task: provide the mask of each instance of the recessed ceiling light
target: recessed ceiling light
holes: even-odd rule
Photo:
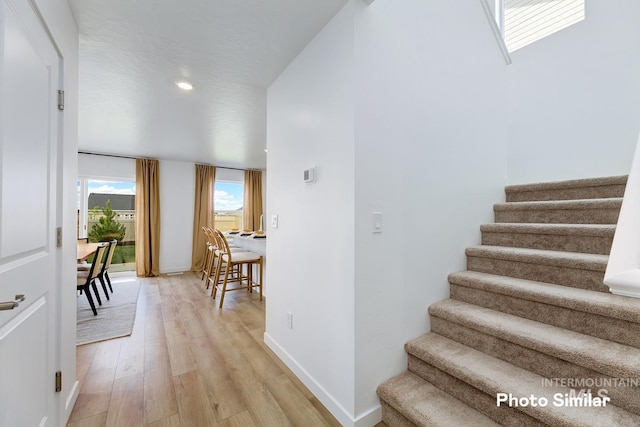
[[[188,91],[193,89],[193,87],[191,83],[184,81],[176,81],[175,84],[180,88]]]
[[[265,147],[264,152],[267,152],[267,148],[266,149]]]

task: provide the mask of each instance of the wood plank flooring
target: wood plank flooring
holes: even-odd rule
[[[187,427],[223,426],[229,427],[272,426],[340,426],[337,421],[263,342],[265,322],[265,302],[260,302],[257,293],[238,291],[227,293],[223,310],[218,309],[216,301],[212,300],[202,281],[194,273],[143,279],[132,336],[77,347],[77,376],[81,385],[78,399],[69,420],[69,427],[121,426]]]

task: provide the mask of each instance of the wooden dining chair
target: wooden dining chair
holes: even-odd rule
[[[104,262],[101,270],[97,277],[98,278],[107,297],[108,300],[109,298],[106,288],[107,284],[112,294],[113,290],[108,273],[108,270],[111,264],[116,247],[117,247],[118,241],[115,239],[109,242],[108,252],[107,253],[105,262]]]
[[[215,257],[214,253],[215,247],[213,235],[213,229],[207,226],[203,226],[202,230],[205,236],[205,258],[202,270],[201,280],[207,280],[207,289],[208,287],[208,277],[212,274],[211,267]]]
[[[108,301],[110,299],[106,288],[107,284],[112,294],[113,290],[108,273],[108,268],[110,267],[114,252],[117,245],[117,240],[115,239],[107,243],[108,247],[107,255],[106,260],[103,264],[102,269],[98,274],[98,278]],[[77,266],[77,270],[89,270],[92,264],[84,263],[78,263]]]
[[[236,290],[244,289],[250,291],[257,287],[260,293],[261,302],[263,298],[262,285],[262,279],[263,257],[257,253],[242,251],[244,252],[232,252],[224,235],[218,230],[214,230],[216,239],[220,253],[219,255],[215,273],[211,280],[213,286],[212,293],[214,300],[219,289],[221,293],[220,298],[219,308],[222,308],[226,292]],[[259,279],[258,283],[253,281],[253,266],[258,264],[259,272]],[[231,288],[227,287],[230,282],[237,282],[238,286]],[[245,265],[247,268],[247,275],[243,274],[242,269]],[[221,278],[222,273],[224,267],[224,276]]]
[[[77,290],[84,293],[86,296],[94,315],[97,315],[97,311],[91,294],[91,289],[92,287],[100,306],[101,302],[95,283],[95,280],[102,268],[104,256],[108,246],[109,245],[106,244],[98,246],[89,270],[77,270]]]

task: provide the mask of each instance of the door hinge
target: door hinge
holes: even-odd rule
[[[62,247],[62,228],[60,227],[59,226],[56,230],[56,243],[57,247]]]
[[[64,90],[58,90],[58,108],[60,111],[64,111]]]
[[[61,392],[62,390],[62,373],[61,371],[57,371],[55,374],[55,392]]]

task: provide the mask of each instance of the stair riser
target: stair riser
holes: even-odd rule
[[[495,223],[546,223],[569,224],[616,224],[619,214],[619,208],[613,208],[611,209],[553,209],[535,210],[531,209],[515,210],[495,210]]]
[[[416,357],[410,354],[408,356],[408,370],[419,376],[444,391],[448,393],[472,408],[482,413],[492,419],[506,426],[545,426],[544,423],[516,409],[505,406],[497,407],[495,395],[490,395],[486,393]]]
[[[489,355],[509,362],[522,368],[538,374],[545,378],[568,378],[580,380],[589,378],[597,380],[604,378],[611,378],[603,374],[530,348],[525,347],[497,337],[483,333],[467,327],[435,316],[431,316],[431,327],[432,331]],[[608,395],[611,399],[611,404],[635,413],[640,414],[640,401],[637,397],[640,391],[637,387],[602,387],[608,389]],[[629,373],[615,378],[637,378],[637,373]],[[591,393],[595,393],[600,387],[594,386]]]
[[[450,284],[450,294],[451,298],[495,310],[589,335],[619,343],[640,348],[640,324],[627,321],[584,312],[545,303],[514,297],[493,292],[454,284]]]
[[[403,426],[407,422],[421,426],[444,426],[473,425],[477,427],[501,427],[496,422],[466,405],[432,384],[407,370],[387,380],[376,389],[379,399],[388,405],[389,412],[385,418],[396,418],[392,422]]]
[[[399,412],[396,410],[389,404],[383,400],[381,400],[382,416],[382,420],[387,426],[394,427],[415,427],[415,424],[410,421]]]
[[[625,184],[612,185],[589,187],[584,187],[560,189],[552,189],[532,191],[506,191],[506,202],[534,201],[567,200],[606,198],[614,198],[623,197],[625,189]]]
[[[603,284],[604,272],[546,265],[506,260],[471,256],[467,256],[467,269],[469,270],[537,281],[603,292],[609,292],[609,288]]]
[[[490,232],[486,231],[482,233],[482,245],[525,248],[561,251],[586,253],[608,255],[611,249],[612,237],[592,236],[581,236],[521,233],[512,233]]]

